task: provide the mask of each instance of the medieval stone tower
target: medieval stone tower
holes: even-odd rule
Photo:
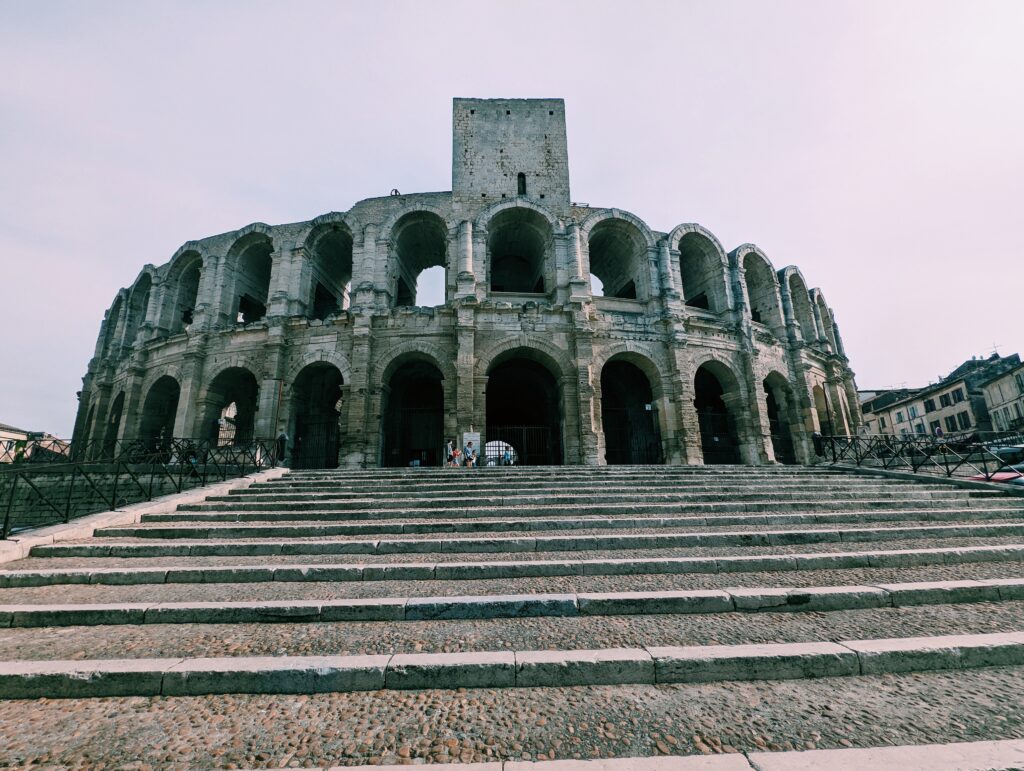
[[[289,463],[298,467],[439,465],[444,442],[472,428],[479,431],[491,457],[509,447],[520,464],[791,463],[809,460],[811,432],[850,433],[861,424],[854,382],[831,308],[794,266],[777,271],[763,251],[748,243],[727,252],[711,232],[691,222],[658,233],[629,211],[576,205],[570,198],[564,102],[557,99],[455,99],[453,107],[452,192],[401,194],[360,201],[346,211],[325,213],[309,221],[272,226],[261,223],[185,243],[161,266],[146,265],[131,287],[120,290],[105,317],[83,388],[74,439],[103,447],[126,437],[154,443],[172,435],[237,443],[289,434]],[[417,303],[418,278],[431,267],[444,271],[445,303],[428,308]]]

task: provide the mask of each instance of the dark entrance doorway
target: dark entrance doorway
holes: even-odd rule
[[[317,469],[336,468],[338,464],[339,432],[339,419],[341,400],[342,375],[336,367],[328,363],[318,362],[305,367],[299,374],[293,386],[293,412],[295,420],[291,467],[297,469]]]
[[[201,429],[201,436],[216,441],[217,446],[227,446],[247,444],[253,440],[259,388],[255,376],[245,368],[231,367],[220,372],[210,384]]]
[[[695,377],[695,394],[694,405],[697,413],[700,430],[702,451],[705,464],[738,464],[740,460],[738,442],[734,421],[723,399],[725,391],[718,377],[705,366],[700,366]]]
[[[432,363],[417,360],[402,364],[390,378],[384,396],[382,466],[397,467],[413,465],[442,466],[444,397],[441,372]]]
[[[776,461],[783,464],[796,464],[796,459],[791,424],[788,414],[787,405],[791,405],[791,393],[784,379],[779,376],[771,375],[764,381],[763,386],[766,396],[766,409],[769,422],[773,448]]]
[[[615,360],[605,364],[601,374],[601,397],[602,425],[605,441],[605,458],[608,465],[631,464],[657,464],[663,462],[661,443],[657,412],[653,403],[653,393],[647,377],[636,365],[624,360]]]
[[[486,439],[488,444],[504,442],[513,447],[519,465],[558,465],[562,464],[560,395],[557,382],[549,370],[538,362],[523,358],[513,358],[497,365],[489,373],[486,396]],[[498,459],[486,458],[485,463],[498,463]]]
[[[144,442],[147,450],[152,450],[163,445],[167,445],[172,437],[176,413],[180,395],[180,386],[174,378],[164,375],[159,378],[148,391],[144,404],[138,437]]]

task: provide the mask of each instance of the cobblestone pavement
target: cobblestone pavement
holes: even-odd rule
[[[380,564],[544,560],[638,559],[680,557],[750,556],[831,552],[862,552],[907,549],[962,548],[974,546],[1024,545],[1024,536],[1000,536],[939,538],[911,538],[898,540],[786,545],[759,547],[677,547],[662,549],[651,549],[545,552],[390,554],[273,555],[273,564],[316,564],[327,563]],[[248,564],[263,564],[260,557],[220,556],[188,556],[184,557],[32,557],[2,565],[4,570],[77,568],[86,567],[215,566]],[[143,539],[149,545],[155,542],[151,539]]]
[[[78,584],[4,589],[0,595],[1,604],[35,604],[286,600],[293,599],[325,599],[579,592],[652,591],[715,589],[731,587],[810,587],[929,581],[970,580],[1024,577],[1024,562],[986,562],[906,568],[876,568],[798,571],[623,575],[569,576],[467,580],[316,582],[287,582],[187,584],[183,583],[130,585]]]
[[[1024,614],[1024,601],[842,611],[744,614],[739,613],[670,615],[385,622],[131,625],[0,629],[0,659],[73,659],[285,655],[339,655],[504,650],[583,649],[670,645],[698,645],[797,642],[837,639],[863,639],[1018,631]]]
[[[291,696],[244,695],[178,698],[121,698],[0,702],[0,766],[104,770],[260,768],[341,764],[590,758],[890,745],[1024,738],[1024,669],[977,670],[969,679],[952,672],[858,678],[671,686],[621,686],[544,689],[377,692]]]

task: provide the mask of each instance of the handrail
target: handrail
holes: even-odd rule
[[[63,456],[34,449],[16,460],[0,463],[0,539],[7,539],[12,532],[25,528],[70,521],[76,517],[153,499],[158,496],[243,476],[255,470],[271,468],[278,464],[278,442],[271,440],[253,440],[222,444],[216,439],[163,438],[155,440],[124,439],[115,443],[70,445]],[[93,452],[100,446],[105,452]]]

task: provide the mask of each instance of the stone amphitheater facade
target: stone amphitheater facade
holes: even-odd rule
[[[489,448],[511,446],[519,463],[801,463],[812,459],[812,433],[854,433],[862,422],[853,378],[832,309],[795,266],[776,270],[768,256],[750,243],[727,252],[707,228],[689,223],[658,233],[631,212],[570,202],[564,103],[556,99],[454,100],[452,191],[375,197],[304,222],[272,226],[261,223],[183,244],[162,266],[146,265],[131,286],[120,290],[105,316],[85,378],[73,438],[103,444],[126,438],[195,437],[239,441],[288,435],[290,463],[304,467],[440,465],[444,442],[477,430]],[[416,306],[417,279],[430,267],[444,270],[444,304]]]

